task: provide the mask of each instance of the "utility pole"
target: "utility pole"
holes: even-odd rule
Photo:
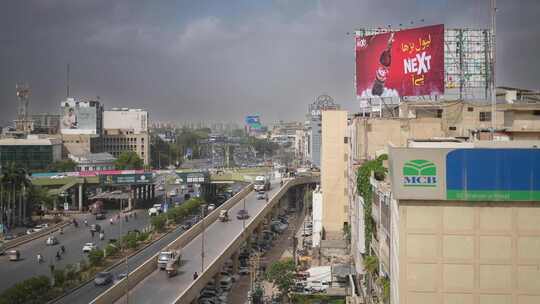
[[[491,35],[492,33],[491,44],[492,49],[491,51],[492,55],[491,66],[491,115],[492,141],[494,138],[496,123],[496,76],[495,72],[496,66],[496,10],[497,12],[496,4],[496,0],[491,0],[491,10],[490,8],[491,16]]]

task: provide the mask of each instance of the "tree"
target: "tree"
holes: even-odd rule
[[[50,298],[51,284],[49,278],[46,276],[37,276],[23,281],[6,290],[0,294],[0,304],[39,303],[46,303]]]
[[[151,223],[154,228],[158,231],[162,231],[164,229],[166,222],[166,218],[165,214],[160,214],[160,215],[152,217],[151,219]]]
[[[365,256],[363,260],[364,267],[368,273],[372,275],[376,273],[377,271],[379,266],[379,262],[377,257],[375,256]]]
[[[70,159],[64,159],[50,164],[47,168],[48,171],[57,172],[69,172],[76,171],[77,163],[74,161]]]
[[[90,251],[88,255],[88,259],[91,266],[97,266],[101,264],[104,258],[104,254],[102,250],[100,249],[94,249]]]
[[[143,160],[138,156],[138,154],[132,151],[126,151],[121,153],[115,162],[115,165],[117,169],[122,170],[127,170],[142,169],[144,164]]]
[[[282,260],[275,262],[273,262],[267,270],[265,274],[266,280],[270,281],[274,286],[278,288],[282,295],[287,296],[292,287],[294,283],[295,275],[295,266],[294,262],[292,258]]]

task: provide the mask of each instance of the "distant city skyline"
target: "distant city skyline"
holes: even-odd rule
[[[267,121],[304,119],[307,105],[323,92],[333,97],[345,110],[358,111],[353,84],[354,65],[353,38],[348,33],[361,26],[377,26],[422,25],[443,23],[450,27],[489,28],[489,1],[442,0],[432,1],[284,1],[204,1],[157,4],[153,2],[93,0],[19,1],[12,0],[4,2],[0,17],[0,103],[4,109],[0,114],[0,121],[5,123],[14,120],[16,112],[15,84],[21,81],[30,85],[30,113],[57,112],[57,104],[66,96],[66,64],[71,66],[70,96],[100,97],[107,108],[116,107],[146,108],[155,120],[167,121],[188,119],[242,121],[246,114],[261,113]],[[536,16],[540,9],[540,1],[524,0],[517,5],[512,2],[498,1],[497,28],[497,84],[540,90],[536,71],[540,69],[538,36],[540,29]]]

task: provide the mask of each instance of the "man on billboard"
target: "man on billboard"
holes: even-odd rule
[[[77,117],[75,113],[75,109],[67,104],[66,103],[66,107],[67,111],[64,111],[64,116],[62,120],[62,128],[65,129],[77,129]]]
[[[392,97],[409,96],[440,95],[444,94],[444,25],[430,26],[374,35],[356,37],[356,84],[357,94],[360,99],[365,99],[377,97]]]

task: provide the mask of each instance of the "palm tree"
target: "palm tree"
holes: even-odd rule
[[[4,170],[2,178],[2,188],[7,188],[7,204],[2,201],[3,211],[8,210],[7,219],[7,224],[11,227],[14,223],[14,216],[17,216],[17,223],[21,224],[23,219],[26,215],[25,204],[26,191],[30,185],[30,181],[24,169],[16,168],[14,164],[12,163]],[[17,205],[17,194],[19,195],[18,200],[18,208]]]

